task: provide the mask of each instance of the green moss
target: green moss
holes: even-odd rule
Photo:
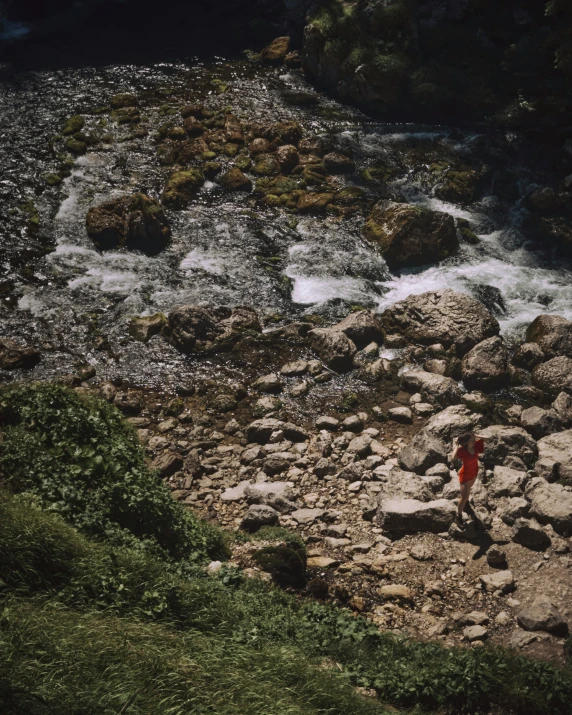
[[[470,228],[465,226],[459,227],[459,232],[462,238],[468,243],[472,245],[477,245],[480,243],[480,239],[478,237]]]
[[[84,128],[85,124],[85,120],[83,116],[79,115],[76,115],[69,118],[63,128],[62,133],[65,136],[70,136],[80,131]]]
[[[112,109],[117,110],[127,108],[133,108],[138,106],[138,102],[136,97],[129,93],[121,93],[113,96],[110,100],[110,104]]]
[[[186,207],[194,198],[204,183],[204,175],[200,170],[196,169],[189,169],[191,170],[173,173],[167,183],[163,192],[162,200],[165,205],[174,209],[181,209]]]
[[[301,588],[306,585],[306,559],[304,550],[299,550],[286,545],[275,545],[266,547],[253,553],[252,558],[259,565],[261,569],[271,574],[275,582],[282,587],[288,587]]]
[[[78,139],[74,137],[69,137],[64,143],[64,148],[71,153],[75,155],[81,155],[86,153],[87,149],[87,145],[85,142]]]
[[[47,186],[52,187],[59,186],[62,182],[62,178],[57,174],[52,173],[48,173],[44,175],[44,181]]]

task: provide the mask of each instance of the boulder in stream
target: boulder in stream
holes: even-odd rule
[[[232,309],[227,307],[208,308],[186,305],[175,309],[168,315],[168,323],[164,331],[173,345],[180,351],[185,353],[208,352],[229,349],[240,337],[246,331],[261,332],[261,327],[258,315],[251,308],[237,307]]]

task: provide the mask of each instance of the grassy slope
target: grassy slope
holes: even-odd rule
[[[382,713],[385,709],[377,702],[354,694],[351,684],[376,688],[382,701],[400,706],[452,712],[569,713],[572,700],[572,673],[495,648],[446,650],[438,644],[419,643],[379,632],[370,622],[340,609],[290,595],[256,580],[244,580],[238,571],[226,567],[217,577],[208,577],[202,568],[153,548],[128,548],[113,538],[86,536],[64,522],[69,516],[65,509],[54,515],[33,505],[28,495],[13,496],[0,491],[0,649],[0,713],[117,713],[135,695],[128,714],[211,712],[239,715],[253,713],[357,713]],[[0,464],[6,453],[6,440],[0,444]],[[36,430],[39,421],[28,415],[30,428]],[[330,667],[315,668],[326,659]]]

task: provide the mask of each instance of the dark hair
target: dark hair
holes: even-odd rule
[[[471,439],[473,439],[475,436],[473,432],[466,432],[459,436],[458,440],[460,444],[464,447],[468,447],[467,446]]]

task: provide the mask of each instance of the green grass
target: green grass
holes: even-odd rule
[[[0,444],[0,476],[15,492],[33,494],[45,508],[57,512],[81,531],[134,548],[146,548],[178,560],[192,561],[224,555],[222,534],[195,518],[191,512],[173,500],[167,487],[146,465],[144,452],[133,430],[115,407],[94,398],[81,397],[70,389],[52,385],[18,385],[0,390],[0,424],[3,428],[3,438]]]

